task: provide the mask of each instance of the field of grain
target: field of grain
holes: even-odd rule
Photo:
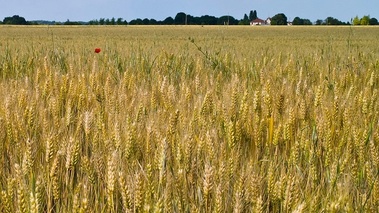
[[[376,212],[379,206],[379,27],[276,27],[206,26],[61,27],[41,26],[27,27],[1,26],[0,31],[0,159],[0,212],[336,212]],[[95,48],[101,48],[101,53],[95,54]]]

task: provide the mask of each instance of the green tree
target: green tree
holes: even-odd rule
[[[182,25],[186,24],[186,16],[187,16],[184,12],[181,12],[177,13],[177,14],[174,19],[174,23],[177,25]]]
[[[244,16],[243,21],[245,25],[251,24],[250,23],[250,21],[248,16],[246,15],[248,14],[244,14]]]
[[[105,23],[105,19],[104,18],[100,18],[99,23],[100,25],[104,25]]]
[[[379,24],[377,19],[375,18],[371,18],[369,21],[369,25],[378,25]]]
[[[92,20],[87,23],[90,25],[99,25],[99,21],[96,19],[94,20]]]
[[[118,26],[119,25],[122,25],[123,23],[123,19],[122,18],[118,18],[116,22]]]
[[[149,22],[150,25],[157,25],[158,23],[158,21],[154,19],[150,19]]]
[[[304,24],[304,20],[298,17],[295,17],[293,21],[293,25],[303,25]]]
[[[64,21],[64,25],[70,25],[71,23],[69,19],[67,19],[65,23]]]
[[[353,22],[353,25],[360,25],[360,20],[358,16],[357,16],[355,17],[354,18],[352,22]]]
[[[71,21],[68,19],[67,19],[65,23],[64,21],[64,25],[73,25]]]
[[[311,21],[308,19],[303,19],[303,25],[313,25]]]
[[[164,20],[163,21],[162,23],[165,25],[173,25],[175,23],[173,18],[172,17],[168,17]]]
[[[295,17],[293,21],[292,22],[293,25],[312,25],[312,22],[308,19],[302,19],[298,17]]]
[[[247,13],[246,15],[245,13],[243,18],[239,23],[239,25],[249,25],[250,24],[249,17],[248,18]]]
[[[27,25],[28,23],[25,19],[24,17],[21,17],[17,15],[15,15],[11,17],[5,17],[3,21],[3,24],[16,25]]]
[[[342,22],[339,20],[335,18],[331,17],[327,17],[325,21],[325,24],[328,25],[347,25],[347,23]]]
[[[284,15],[286,14],[280,13],[272,17],[271,21],[271,25],[287,25],[288,21],[287,22],[287,17]]]
[[[315,24],[318,25],[322,25],[324,21],[320,19],[319,19],[317,20],[316,20]]]
[[[237,21],[234,17],[230,16],[222,16],[218,18],[218,20],[217,24],[220,25],[237,25],[238,23],[238,19]]]
[[[216,17],[207,15],[203,15],[205,16],[201,16],[200,19],[200,24],[203,25],[216,25],[218,20],[217,19]]]
[[[190,25],[194,25],[199,24],[197,18],[195,18],[195,17],[188,14],[187,13],[186,19],[186,23]]]
[[[129,24],[132,25],[143,25],[143,20],[140,18],[136,18],[138,19],[131,20]]]
[[[113,16],[110,22],[111,25],[115,25],[116,23],[116,21],[114,17]]]
[[[68,18],[67,21],[62,24],[65,25],[82,25],[82,23],[77,21],[70,21]]]
[[[249,14],[249,21],[252,21],[258,18],[257,15],[257,14],[256,10],[253,11],[252,9]]]
[[[366,16],[363,16],[360,21],[360,25],[368,25],[370,20],[370,18],[367,14]]]
[[[149,25],[150,24],[150,20],[146,18],[142,20],[143,25]]]

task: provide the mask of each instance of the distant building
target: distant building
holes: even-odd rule
[[[266,21],[265,21],[261,19],[258,18],[253,20],[250,22],[250,25],[254,26],[257,25],[266,25]]]
[[[269,25],[271,25],[271,18],[269,16],[266,20],[266,24]]]
[[[266,18],[268,19],[264,20],[258,18],[253,20],[250,22],[251,27],[252,26],[256,26],[261,25],[259,26],[270,25],[271,23],[271,18]]]

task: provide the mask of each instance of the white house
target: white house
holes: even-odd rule
[[[254,26],[259,25],[266,25],[266,21],[258,18],[253,20],[250,22],[250,25]]]
[[[269,25],[271,25],[271,18],[269,16],[266,20],[266,24]]]
[[[251,27],[252,26],[263,25],[270,25],[271,23],[271,18],[266,18],[268,19],[264,20],[258,18],[253,20],[250,22]]]

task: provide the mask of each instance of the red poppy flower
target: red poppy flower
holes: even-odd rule
[[[101,51],[101,49],[99,48],[95,48],[95,53],[100,53]]]

